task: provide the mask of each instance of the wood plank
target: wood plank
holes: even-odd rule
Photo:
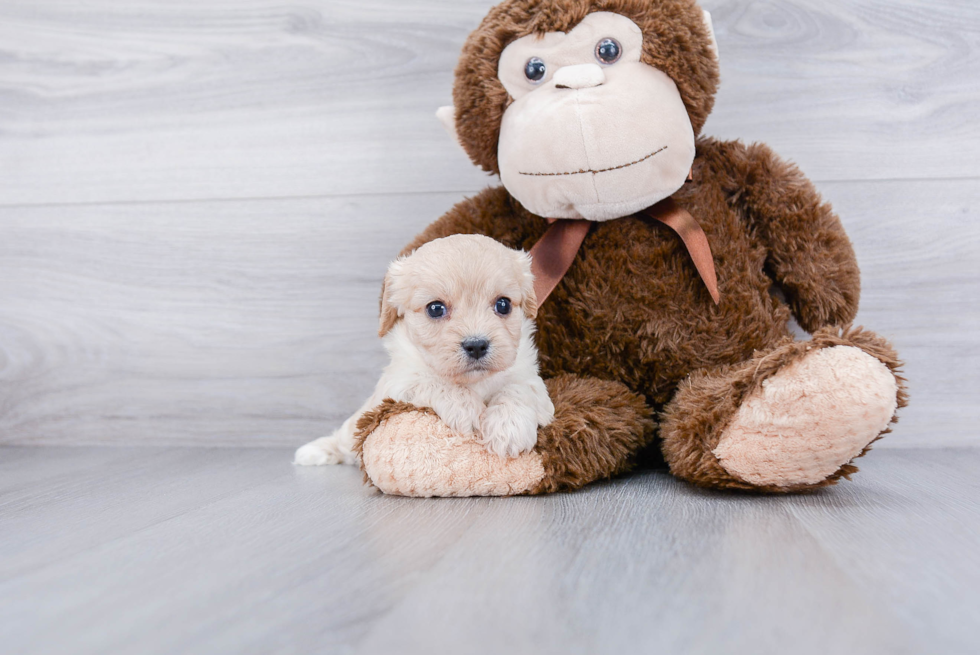
[[[11,55],[0,60],[0,92],[5,97],[0,154],[0,204],[307,196],[328,193],[414,191],[423,188],[458,190],[478,188],[484,176],[468,165],[433,116],[438,105],[450,103],[452,73],[463,40],[489,7],[488,2],[434,2],[421,7],[393,1],[367,2],[304,0],[288,5],[267,0],[141,1],[125,6],[99,0],[79,10],[75,3],[9,2],[0,7],[0,41]]]
[[[980,647],[980,586],[967,581],[980,581],[980,522],[980,480],[977,475],[980,455],[977,450],[959,451],[938,449],[910,451],[908,456],[895,457],[892,453],[877,453],[862,468],[860,484],[840,486],[829,500],[802,497],[789,508],[861,591],[875,599],[874,603],[889,607],[927,645],[934,635],[941,635],[942,644],[933,644],[932,651],[947,653],[975,653]],[[877,548],[884,542],[891,547]]]
[[[0,208],[0,298],[0,362],[0,444],[299,445],[339,424],[368,395],[385,360],[376,335],[377,295],[385,267],[412,235],[462,197],[452,194],[222,202]],[[980,273],[980,189],[968,181],[913,182],[829,183],[820,186],[845,219],[865,273],[860,323],[893,339],[906,360],[913,400],[897,430],[881,446],[979,444],[973,400],[980,395],[980,319],[973,296]]]
[[[69,3],[9,0],[0,7],[0,98],[0,204],[77,203],[477,190],[488,180],[451,144],[432,114],[451,99],[452,73],[461,45],[494,0],[429,0],[425,2],[301,0],[287,6],[267,0],[154,1]],[[779,4],[750,0],[706,0],[703,4],[714,12],[723,65],[723,86],[705,134],[768,142],[818,180],[975,177],[980,163],[980,130],[973,111],[979,100],[978,6],[954,0],[899,0],[883,7],[875,0],[788,0]]]
[[[5,446],[0,452],[0,503],[5,503],[11,495],[33,488],[50,480],[55,481],[85,473],[93,469],[99,469],[118,462],[129,462],[140,456],[141,449],[131,448],[117,448],[107,452],[99,449],[64,447],[63,452],[55,448],[46,450],[43,457],[32,447]]]
[[[915,652],[914,639],[885,609],[870,602],[813,539],[773,498],[746,503],[730,496],[700,493],[662,473],[653,473],[563,497],[541,509],[539,499],[496,504],[407,598],[381,618],[358,647],[361,652],[456,652],[473,643],[477,653],[521,652],[616,653],[656,650],[667,653],[825,653],[846,642],[857,652]]]
[[[418,500],[382,496],[360,485],[360,473],[350,467],[291,468],[288,449],[180,450],[145,460],[142,473],[114,462],[110,447],[104,476],[72,484],[79,494],[50,494],[49,481],[39,481],[17,517],[0,507],[0,548],[40,540],[72,512],[76,518],[53,542],[47,558],[0,581],[0,640],[14,652],[331,652],[616,653],[640,651],[754,653],[767,652],[972,653],[980,646],[976,633],[980,571],[975,550],[980,493],[976,479],[980,450],[903,449],[873,453],[855,481],[806,496],[756,497],[699,491],[662,473],[642,473],[570,494],[531,498]],[[72,542],[70,526],[87,524],[112,534],[83,550]],[[198,494],[207,501],[174,513],[172,494],[157,484],[167,479],[180,496]],[[86,449],[31,448],[39,459]],[[143,524],[135,515],[167,515],[170,519]],[[254,483],[225,494],[228,480]]]
[[[892,339],[905,363],[911,405],[901,412],[901,422],[880,446],[943,446],[978,445],[975,398],[980,397],[980,380],[975,373],[980,367],[980,306],[975,297],[980,274],[980,185],[970,181],[851,183],[828,183],[820,185],[827,199],[833,203],[852,239],[862,270],[862,304],[856,323]]]
[[[980,76],[980,31],[980,5],[949,0],[898,0],[885,4],[872,0],[795,0],[775,2],[756,0],[700,0],[701,5],[712,12],[719,44],[722,83],[715,110],[704,131],[721,138],[766,142],[782,155],[795,161],[815,180],[914,179],[940,177],[976,177],[980,166],[980,131],[972,98],[980,89],[972,82]]]
[[[148,462],[155,479],[184,483],[187,493],[213,497],[196,511],[183,512],[149,526],[134,526],[123,511],[94,517],[105,526],[130,531],[80,553],[68,547],[68,556],[0,581],[0,636],[6,646],[21,652],[56,651],[71,643],[71,652],[214,652],[206,644],[223,639],[234,642],[233,652],[282,651],[297,636],[320,651],[354,641],[376,617],[386,612],[483,512],[490,499],[462,499],[443,504],[416,504],[406,499],[382,497],[361,484],[361,473],[352,467],[296,468],[290,464],[291,451],[280,449],[224,450],[224,464],[214,459],[206,463],[218,478],[234,474],[246,463],[260,463],[264,471],[233,497],[213,498],[218,490],[206,477],[189,480],[180,461]],[[90,483],[87,518],[110,502],[151,514],[170,501],[137,498],[145,493],[138,477],[128,476],[128,492],[120,494],[121,477],[110,474],[108,484]],[[31,523],[0,531],[0,538],[15,544],[51,530],[50,511]],[[57,631],[38,630],[54,620],[62,625]],[[182,449],[185,458],[197,457],[200,449]],[[401,534],[397,541],[390,541],[391,529]],[[283,623],[273,634],[267,628]]]
[[[455,196],[415,196],[279,201],[0,209],[0,225],[6,237],[0,245],[0,331],[4,366],[0,370],[0,443],[224,443],[298,443],[340,421],[368,395],[385,361],[376,333],[378,288],[388,262],[421,227],[453,203]]]
[[[104,461],[101,466],[88,465],[57,477],[41,476],[35,482],[0,492],[0,530],[8,536],[0,542],[0,581],[50,566],[64,558],[89,551],[95,551],[114,540],[171,520],[175,517],[254,487],[271,478],[291,472],[289,458],[270,450],[237,451],[210,449],[113,448],[94,452]],[[94,454],[90,449],[63,448],[61,452],[47,448],[34,452],[22,465],[31,470],[43,470],[51,464],[36,462],[41,457],[57,460],[63,466],[72,462],[77,454],[82,464]],[[233,462],[228,464],[229,453],[236,453]]]

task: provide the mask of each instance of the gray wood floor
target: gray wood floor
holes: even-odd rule
[[[0,447],[0,644],[4,653],[502,653],[792,653],[973,654],[980,650],[980,481],[977,449],[904,449],[874,452],[854,481],[816,494],[784,498],[740,496],[699,491],[660,472],[645,472],[570,494],[531,498],[414,500],[382,496],[362,485],[354,468],[294,469],[284,449]]]

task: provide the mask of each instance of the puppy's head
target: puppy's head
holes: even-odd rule
[[[510,249],[487,237],[476,235],[456,235],[428,242],[411,254],[392,263],[385,278],[381,302],[380,336],[385,336],[399,321],[403,322],[409,338],[418,349],[428,366],[438,374],[459,383],[473,382],[512,366],[516,359],[524,318],[534,318],[536,311],[530,257],[523,252]]]

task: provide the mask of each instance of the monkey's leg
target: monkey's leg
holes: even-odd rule
[[[622,383],[567,375],[561,375],[546,381],[555,409],[555,419],[550,425],[539,429],[536,451],[541,455],[545,476],[533,493],[546,493],[578,489],[592,482],[628,472],[635,464],[635,454],[654,439],[655,424],[644,398],[632,392]]]
[[[783,493],[800,491],[829,485],[857,471],[851,460],[863,455],[874,441],[887,432],[898,408],[906,405],[906,395],[895,350],[882,338],[867,331],[826,328],[815,333],[811,342],[788,342],[736,365],[696,372],[683,383],[662,414],[661,423],[664,456],[674,474],[699,486]]]
[[[633,466],[635,453],[652,440],[654,428],[650,410],[642,397],[632,393],[620,383],[562,375],[545,382],[556,410],[554,422],[538,430],[538,443],[532,451],[513,458],[503,458],[491,453],[472,435],[454,434],[431,410],[389,400],[364,415],[358,425],[358,439],[355,449],[360,453],[362,466],[369,481],[386,493],[411,496],[460,496],[538,494],[579,488],[591,482],[625,472]]]

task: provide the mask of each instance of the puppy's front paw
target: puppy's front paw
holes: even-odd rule
[[[462,434],[468,434],[478,432],[480,424],[480,416],[486,409],[485,404],[477,396],[467,396],[462,399],[455,399],[451,402],[442,403],[438,402],[433,403],[433,408],[445,424],[453,431]]]
[[[537,441],[537,422],[534,417],[528,413],[508,404],[498,404],[489,406],[480,418],[480,429],[482,433],[482,441],[489,451],[501,457],[515,457],[534,448]]]
[[[320,466],[345,463],[345,454],[336,437],[330,436],[317,439],[299,448],[295,453],[294,464],[301,466]]]

